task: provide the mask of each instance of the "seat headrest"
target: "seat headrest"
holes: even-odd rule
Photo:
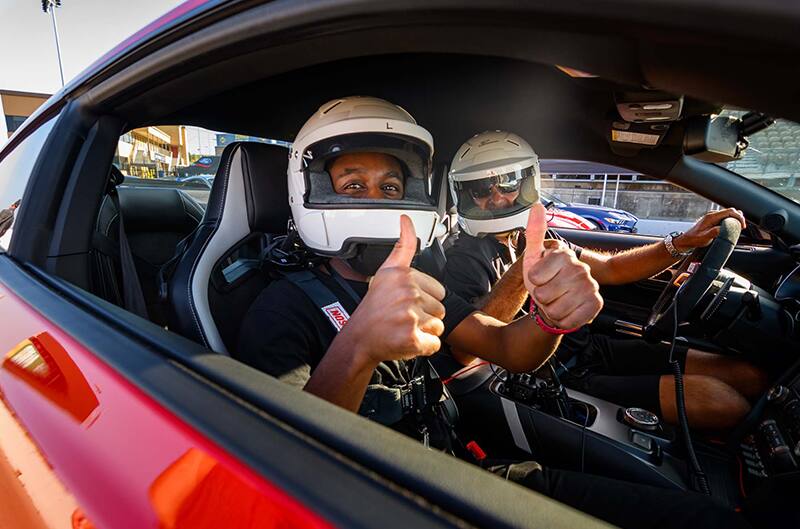
[[[119,187],[118,193],[126,230],[130,232],[166,231],[183,232],[189,232],[197,225],[200,215],[190,211],[186,196],[183,192],[177,189],[136,187]]]
[[[203,222],[219,222],[221,217],[230,178],[242,178],[245,192],[245,203],[250,231],[257,231],[267,233],[285,233],[291,211],[288,202],[287,171],[289,152],[284,146],[251,142],[236,142],[228,145],[222,154],[218,171],[213,184]]]

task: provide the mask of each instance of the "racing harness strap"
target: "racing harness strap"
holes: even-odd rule
[[[423,444],[454,453],[454,445],[460,445],[455,435],[454,425],[459,415],[454,401],[450,396],[433,367],[427,359],[418,357],[414,360],[408,382],[399,388],[391,388],[381,385],[370,385],[361,406],[360,414],[387,426],[400,426],[418,435]],[[324,314],[338,334],[351,317],[336,295],[322,281],[313,269],[287,273],[286,278],[299,287]],[[353,300],[356,306],[362,299],[336,271],[328,267],[331,276]]]

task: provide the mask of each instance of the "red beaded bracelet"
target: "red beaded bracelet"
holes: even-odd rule
[[[530,315],[541,329],[548,333],[556,335],[562,335],[571,333],[577,331],[580,327],[569,329],[562,329],[548,325],[541,316],[538,307],[531,298],[530,305]]]

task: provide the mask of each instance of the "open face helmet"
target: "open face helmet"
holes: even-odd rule
[[[431,245],[438,220],[435,192],[431,188],[431,169],[434,140],[428,131],[417,124],[411,115],[399,106],[378,98],[357,96],[337,99],[324,103],[300,130],[292,146],[288,169],[289,200],[295,227],[304,244],[315,253],[325,256],[336,256],[346,260],[358,271],[369,274],[375,271],[399,237],[401,214],[411,217],[422,250]],[[390,156],[397,161],[402,172],[403,186],[402,196],[387,198],[360,198],[336,192],[329,170],[330,166],[339,156],[356,153],[378,153]]]
[[[448,178],[451,192],[458,214],[459,225],[465,233],[475,236],[504,233],[526,227],[529,208],[539,199],[540,173],[538,156],[530,145],[518,135],[502,131],[488,131],[473,136],[458,149],[451,164]]]

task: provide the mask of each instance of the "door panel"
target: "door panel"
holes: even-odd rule
[[[326,522],[270,483],[262,479],[127,382],[57,326],[41,317],[8,289],[0,285],[0,321],[7,322],[0,334],[0,350],[8,352],[0,367],[0,389],[4,398],[0,411],[0,446],[40,516],[43,527],[73,527],[84,516],[95,527],[112,528],[217,527],[226,525],[249,526],[256,520],[273,519],[276,525],[330,527]],[[214,502],[198,501],[210,493],[226,500]]]

